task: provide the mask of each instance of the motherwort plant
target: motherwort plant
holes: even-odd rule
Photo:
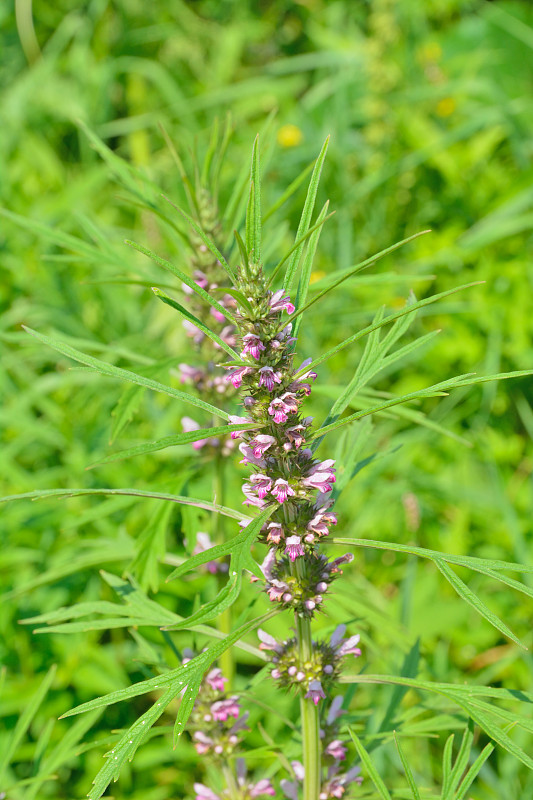
[[[56,340],[31,331],[35,336],[65,355],[101,373],[161,392],[211,418],[215,423],[141,446],[142,453],[154,452],[166,446],[229,438],[237,446],[248,474],[242,485],[244,510],[228,508],[219,495],[205,499],[134,489],[73,489],[31,493],[27,496],[122,493],[206,509],[230,522],[213,547],[207,541],[168,576],[171,581],[208,564],[213,573],[222,559],[229,559],[226,573],[218,573],[218,593],[185,618],[145,596],[133,582],[104,573],[104,580],[124,599],[111,624],[158,626],[166,631],[189,631],[216,640],[208,647],[185,657],[179,667],[154,669],[155,676],[69,710],[67,717],[141,695],[156,695],[156,699],[128,730],[118,735],[88,797],[99,799],[168,708],[175,715],[174,743],[188,728],[198,756],[209,757],[218,769],[218,786],[194,785],[197,800],[246,800],[280,791],[292,800],[329,800],[357,790],[363,767],[384,800],[391,796],[352,725],[344,721],[344,702],[337,683],[394,683],[443,696],[470,721],[454,768],[451,764],[452,743],[445,750],[443,800],[461,800],[492,750],[489,742],[468,769],[473,738],[472,723],[531,767],[533,760],[494,722],[496,689],[470,697],[462,688],[399,676],[345,673],[361,654],[358,633],[340,624],[326,636],[313,633],[316,615],[326,612],[336,579],[353,559],[350,549],[365,547],[404,552],[432,561],[459,595],[505,636],[520,645],[515,635],[456,574],[449,564],[469,567],[531,595],[530,589],[502,574],[501,569],[521,571],[520,565],[447,554],[399,543],[339,537],[333,530],[345,526],[332,507],[340,473],[349,478],[358,470],[350,453],[341,465],[318,449],[331,432],[413,400],[443,395],[451,388],[506,377],[462,375],[402,396],[367,395],[360,411],[346,413],[356,395],[383,369],[428,343],[437,333],[431,332],[395,348],[418,310],[459,290],[454,289],[419,300],[411,294],[404,307],[385,317],[382,310],[367,324],[330,350],[303,360],[298,347],[299,328],[307,310],[344,281],[416,237],[411,237],[346,270],[336,270],[318,291],[310,289],[311,270],[322,227],[329,215],[327,202],[313,222],[318,185],[328,146],[327,140],[314,166],[294,244],[275,267],[263,260],[259,146],[254,144],[244,237],[235,232],[235,246],[224,255],[216,240],[217,228],[210,213],[193,215],[179,208],[180,219],[190,227],[194,259],[192,275],[140,245],[129,243],[184,283],[187,303],[154,288],[155,294],[184,318],[189,334],[198,344],[209,341],[224,360],[212,359],[207,369],[193,361],[180,369],[198,390],[191,394],[126,369],[112,366]],[[247,718],[238,695],[215,662],[236,646],[270,662],[268,673],[280,690],[296,692],[300,709],[296,740],[301,743],[302,759],[278,760],[289,772],[281,778],[272,772],[257,779],[247,776],[242,757]],[[324,361],[359,340],[365,344],[351,381],[343,388],[321,425],[308,414],[306,404]],[[264,614],[249,620],[252,603],[240,616],[239,627],[226,630],[209,626],[229,610],[241,593],[243,573],[264,593]],[[46,613],[27,622],[59,623],[63,633],[86,614],[106,614],[110,603]],[[267,632],[268,621],[285,614],[293,635],[284,639]],[[420,796],[399,742],[398,751],[414,800]],[[232,393],[240,395],[241,407],[230,409],[224,402]],[[347,550],[333,559],[327,554],[330,543]],[[355,746],[357,762],[349,758],[348,736]],[[260,647],[245,640],[256,628]],[[506,712],[504,724],[521,718]],[[251,552],[261,545],[260,564]],[[229,536],[229,524],[241,529]]]

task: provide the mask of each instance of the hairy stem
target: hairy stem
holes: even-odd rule
[[[239,796],[238,786],[233,773],[231,769],[228,765],[223,765],[222,770],[227,786],[229,794],[231,800],[238,800]]]

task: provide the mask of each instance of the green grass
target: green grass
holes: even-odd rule
[[[316,357],[370,323],[380,303],[397,313],[412,288],[418,299],[476,280],[486,283],[419,310],[409,340],[443,329],[419,359],[389,364],[339,413],[355,413],[460,374],[525,370],[533,368],[531,292],[533,101],[531,94],[533,12],[528,2],[340,2],[272,2],[259,16],[254,3],[131,3],[33,3],[34,40],[24,8],[0,10],[2,46],[0,147],[2,224],[1,341],[1,495],[64,488],[115,488],[212,499],[210,467],[185,444],[86,469],[114,452],[179,434],[181,417],[193,411],[179,401],[87,371],[23,332],[22,323],[100,361],[180,389],[176,366],[190,357],[190,346],[173,311],[153,298],[152,284],[179,298],[180,281],[123,243],[131,238],[168,260],[185,265],[182,218],[159,194],[182,206],[186,199],[161,123],[187,164],[196,139],[205,153],[213,119],[231,113],[234,131],[220,177],[220,206],[241,230],[247,197],[241,197],[253,138],[266,126],[262,208],[273,206],[331,135],[312,223],[327,199],[336,215],[322,226],[306,303],[336,274],[426,227],[433,230],[349,280],[307,311],[300,332],[303,357]],[[173,669],[190,636],[146,625],[99,630],[93,613],[69,633],[34,634],[22,621],[79,603],[116,603],[116,594],[98,570],[120,577],[129,574],[171,613],[183,616],[214,600],[213,586],[204,574],[164,583],[211,519],[200,507],[174,507],[164,516],[155,500],[123,496],[81,496],[2,505],[0,659],[5,668],[1,707],[0,750],[7,767],[0,784],[11,800],[85,797],[104,751],[156,698],[139,699],[76,719],[56,719],[77,705],[151,677],[158,662]],[[399,411],[391,407],[355,432],[333,434],[323,448],[354,455],[353,468],[378,451],[339,498],[339,538],[387,540],[455,554],[529,563],[531,550],[532,378],[454,391]],[[317,627],[328,632],[341,620],[361,631],[368,674],[401,674],[410,679],[531,691],[532,659],[464,604],[433,564],[399,552],[361,549]],[[415,688],[350,684],[350,725],[394,797],[408,796],[408,781],[391,733],[395,731],[423,797],[441,796],[444,744],[450,731],[463,732],[467,716],[448,699]],[[151,800],[191,796],[193,779],[205,780],[190,742],[171,745],[176,706],[112,787],[112,797]],[[257,677],[258,654],[239,650],[237,690],[260,685],[261,700],[280,714],[268,714],[250,698],[250,750],[272,739],[290,761],[299,751],[284,718],[295,719],[296,700]],[[488,577],[457,568],[457,574],[529,648],[532,602]],[[533,778],[520,761],[498,746],[467,795],[477,800],[531,795]],[[295,242],[308,178],[268,221],[261,245],[264,259],[273,266]],[[312,409],[321,422],[363,355],[364,340],[321,364]],[[229,471],[224,505],[239,507],[239,470]],[[235,616],[267,607],[247,585]],[[531,751],[531,725],[506,732],[526,753]],[[261,751],[250,756],[250,766],[275,771],[275,760]],[[78,120],[84,121],[111,149],[97,153]],[[476,727],[471,762],[490,742]],[[303,141],[290,148],[288,124],[297,125]],[[360,792],[374,797],[369,777]]]

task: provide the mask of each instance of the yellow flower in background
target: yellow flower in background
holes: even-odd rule
[[[326,276],[327,273],[323,270],[316,270],[311,273],[310,278],[310,284],[312,284],[317,282]]]
[[[287,148],[298,146],[303,141],[303,134],[300,128],[293,124],[288,124],[283,126],[278,130],[277,137],[278,144],[282,147]]]
[[[434,41],[430,41],[425,44],[420,48],[419,53],[423,62],[436,62],[440,60],[442,56],[442,48],[438,43]]]
[[[456,105],[455,101],[452,97],[447,97],[440,100],[437,105],[437,114],[442,117],[448,117],[455,111]]]

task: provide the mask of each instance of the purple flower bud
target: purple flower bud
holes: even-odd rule
[[[289,484],[287,480],[279,478],[275,481],[273,489],[272,487],[271,494],[277,499],[279,503],[285,502],[288,496],[294,496],[295,493],[293,489]]]
[[[290,676],[292,676],[296,675],[297,671],[297,667],[295,665],[291,665],[288,669],[287,671]]]
[[[279,679],[281,677],[281,673],[279,669],[278,668],[274,668],[271,672],[271,677],[275,679]]]
[[[334,671],[334,667],[330,664],[328,664],[324,666],[323,671],[326,675],[331,675]]]
[[[259,369],[260,377],[259,386],[264,386],[270,393],[275,388],[275,384],[281,384],[281,372],[275,371],[272,367],[266,366]]]
[[[303,671],[299,671],[296,675],[296,680],[300,682],[304,680],[305,676],[306,677],[304,672]]]
[[[260,358],[260,352],[266,349],[259,336],[252,333],[248,333],[243,338],[244,347],[242,351],[241,356],[243,357],[249,354],[256,360]]]
[[[310,680],[308,687],[308,691],[305,696],[313,701],[316,706],[320,700],[325,699],[325,694],[322,687],[320,680]]]
[[[283,594],[282,599],[285,603],[288,603],[292,601],[293,597],[293,595],[289,592],[287,592]]]
[[[301,543],[301,539],[298,535],[294,535],[286,538],[286,547],[284,552],[290,559],[293,563],[297,557],[303,556],[305,551]]]
[[[214,747],[214,752],[219,755],[223,753],[224,751],[223,745],[219,744]]]
[[[324,592],[327,590],[328,584],[323,581],[320,581],[315,587],[318,592]]]
[[[316,603],[311,599],[309,599],[305,601],[304,605],[307,610],[311,611],[316,607]]]

